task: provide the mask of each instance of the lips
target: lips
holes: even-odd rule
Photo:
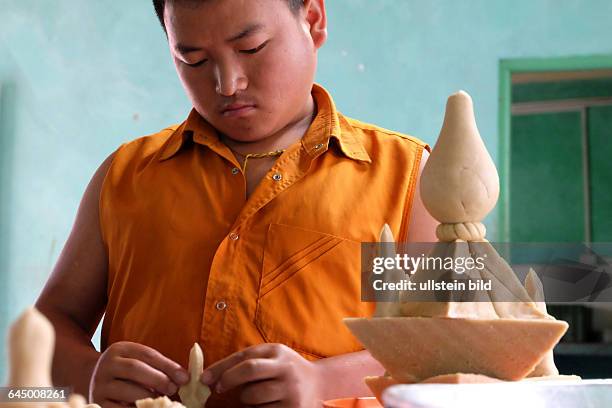
[[[234,103],[223,106],[221,110],[221,114],[225,116],[231,116],[240,115],[248,112],[255,109],[255,104],[249,103]]]

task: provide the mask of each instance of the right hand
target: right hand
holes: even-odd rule
[[[188,372],[177,363],[169,359],[154,349],[141,344],[123,341],[115,343],[109,346],[99,358],[92,374],[89,389],[89,402],[98,404],[104,408],[118,408],[133,405],[136,400],[147,398],[155,398],[161,395],[174,395],[180,386],[188,383]]]

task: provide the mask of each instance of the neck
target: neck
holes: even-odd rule
[[[308,101],[303,111],[301,111],[298,118],[279,130],[257,141],[243,142],[232,139],[222,135],[223,142],[233,151],[243,156],[247,154],[258,153],[265,153],[273,151],[286,149],[297,141],[301,139],[308,129],[316,114],[316,108],[312,95]]]

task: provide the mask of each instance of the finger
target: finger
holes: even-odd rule
[[[115,378],[124,380],[128,380],[132,382],[154,390],[161,394],[168,395],[172,395],[177,392],[178,388],[176,384],[164,373],[154,368],[142,361],[132,358],[125,358],[119,357],[111,371],[111,375]]]
[[[257,408],[285,408],[288,406],[285,402],[281,401],[276,401],[274,402],[263,404],[258,405]]]
[[[257,406],[279,402],[286,398],[286,386],[281,381],[269,380],[265,380],[244,386],[240,394],[240,399],[243,404]]]
[[[263,358],[276,356],[278,345],[265,343],[263,344],[255,345],[235,353],[223,359],[218,361],[207,368],[202,374],[200,378],[201,382],[208,385],[212,384],[218,381],[223,373],[230,368],[246,360],[256,358]]]
[[[247,383],[273,379],[281,376],[283,372],[284,364],[275,359],[263,358],[253,358],[241,362],[226,370],[221,376],[216,386],[216,391],[220,393]]]
[[[168,358],[153,348],[137,343],[128,343],[122,350],[120,356],[128,358],[133,358],[144,362],[150,366],[166,374],[175,384],[180,385],[187,384],[189,377],[186,370],[174,361]]]
[[[105,386],[101,392],[108,401],[121,404],[132,404],[137,400],[147,398],[156,398],[157,396],[154,392],[130,381],[118,380],[113,380]]]
[[[99,404],[101,408],[125,408],[126,406],[127,405],[123,404],[113,401],[109,400],[105,400],[100,403]]]

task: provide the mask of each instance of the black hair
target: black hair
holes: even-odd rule
[[[152,0],[155,10],[157,16],[164,31],[167,31],[164,23],[164,11],[165,5],[167,1],[186,1],[184,0]],[[292,12],[297,15],[297,14],[301,9],[304,4],[304,0],[285,0],[289,7]],[[191,3],[196,3],[199,1],[197,0],[190,0]],[[198,0],[201,1],[205,1],[203,0]]]

